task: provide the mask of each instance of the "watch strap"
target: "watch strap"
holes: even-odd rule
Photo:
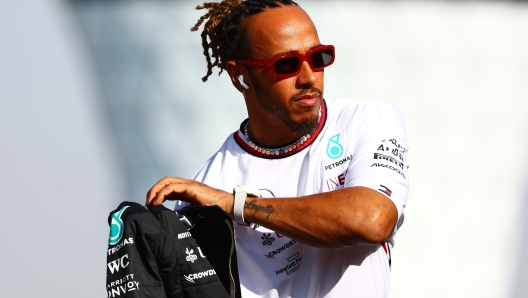
[[[244,221],[244,217],[243,213],[244,209],[245,201],[248,196],[260,197],[260,189],[248,186],[240,185],[233,189],[234,196],[234,200],[233,211],[235,221],[239,224],[247,226],[248,224]]]

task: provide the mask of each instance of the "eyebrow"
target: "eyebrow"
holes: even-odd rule
[[[274,57],[281,55],[283,55],[292,53],[296,53],[299,51],[297,50],[288,50],[290,51],[281,52],[273,56]],[[311,50],[320,46],[322,46],[322,44],[318,44],[313,46],[308,50]]]

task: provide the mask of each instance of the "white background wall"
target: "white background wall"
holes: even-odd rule
[[[108,212],[123,199],[142,201],[148,186],[166,174],[189,177],[238,125],[245,115],[242,99],[224,76],[214,76],[204,85],[199,79],[206,72],[198,34],[188,32],[200,14],[192,9],[196,2],[159,2],[123,1],[73,4],[51,0],[0,2],[0,193],[3,197],[0,218],[2,237],[0,248],[0,297],[104,297]],[[528,291],[519,281],[526,280],[528,260],[522,255],[522,245],[528,242],[524,212],[528,210],[527,182],[528,108],[528,5],[515,2],[453,2],[299,1],[317,24],[322,42],[336,45],[337,62],[326,71],[326,95],[356,98],[382,97],[394,103],[406,118],[411,144],[411,190],[406,219],[394,247],[391,297],[525,297]]]
[[[103,114],[97,105],[97,99],[81,37],[73,26],[72,14],[61,1],[0,1],[0,193],[1,197],[0,218],[0,297],[105,297],[105,256],[108,231],[107,214],[114,204],[109,199],[122,196],[122,184],[115,156],[104,123]]]

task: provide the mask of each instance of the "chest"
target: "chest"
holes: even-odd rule
[[[344,187],[349,165],[352,159],[354,150],[353,146],[347,146],[340,134],[333,134],[322,138],[304,150],[292,156],[281,159],[269,159],[257,157],[246,153],[235,156],[225,157],[220,160],[213,161],[208,174],[203,182],[214,187],[220,188],[226,191],[231,191],[236,185],[246,185],[269,190],[277,197],[294,197],[329,191]],[[265,192],[261,193],[266,196]]]

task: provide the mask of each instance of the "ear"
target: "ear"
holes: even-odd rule
[[[243,66],[233,61],[228,61],[226,67],[226,69],[230,77],[231,81],[234,86],[239,92],[243,92],[249,89],[250,87],[249,88],[250,83],[246,80],[242,82],[247,85],[246,86],[242,85],[240,81],[239,82],[239,77],[242,76],[245,78],[249,77],[249,74],[247,73],[247,69]]]

